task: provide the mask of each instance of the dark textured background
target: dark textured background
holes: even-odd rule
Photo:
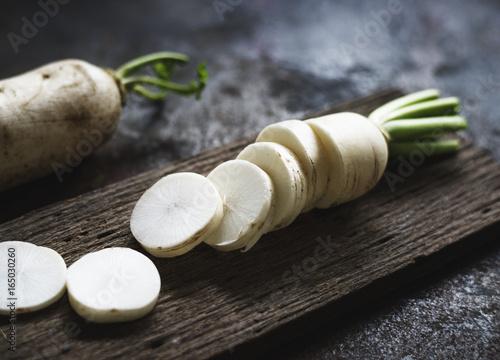
[[[190,81],[198,61],[206,61],[211,78],[200,102],[173,96],[164,102],[155,105],[132,96],[124,109],[119,129],[107,145],[59,184],[54,176],[0,194],[0,221],[11,219],[29,210],[89,191],[177,159],[184,158],[259,130],[269,123],[302,116],[310,112],[384,88],[395,87],[408,92],[430,87],[440,88],[444,95],[456,95],[462,99],[462,111],[471,125],[464,135],[477,145],[491,151],[496,160],[500,160],[500,69],[500,3],[496,1],[400,1],[401,12],[391,15],[383,25],[376,25],[378,13],[389,10],[391,1],[321,1],[231,0],[236,6],[219,18],[212,1],[70,1],[26,44],[21,44],[17,55],[6,37],[9,32],[20,34],[23,15],[30,19],[40,8],[36,2],[8,1],[2,2],[0,14],[0,77],[5,78],[61,58],[82,58],[100,66],[113,67],[141,54],[163,50],[179,51],[190,55],[192,64],[178,72],[178,81]],[[409,359],[432,358],[489,359],[500,358],[500,246],[493,244],[392,295],[284,346],[279,346],[269,354],[269,358],[380,358]]]

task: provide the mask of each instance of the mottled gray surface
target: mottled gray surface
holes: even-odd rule
[[[411,360],[420,359],[499,359],[500,352],[500,247],[494,244],[472,254],[466,259],[461,259],[433,274],[405,287],[398,292],[356,312],[347,315],[337,321],[321,327],[298,341],[293,341],[270,352],[266,358],[285,358],[290,360],[307,359],[374,359],[378,358]]]
[[[253,133],[269,123],[295,117],[387,87],[396,87],[408,92],[429,87],[440,88],[445,95],[457,95],[463,100],[463,112],[470,122],[470,129],[464,134],[476,144],[489,150],[500,161],[500,72],[498,68],[500,49],[500,3],[496,1],[418,1],[401,0],[395,9],[393,1],[320,1],[232,0],[233,4],[242,3],[219,17],[211,1],[72,1],[61,7],[55,16],[15,54],[7,38],[9,32],[20,33],[23,15],[30,18],[41,8],[34,2],[30,5],[11,0],[3,2],[0,14],[0,77],[8,77],[53,60],[72,57],[84,59],[99,65],[113,67],[140,54],[162,50],[180,51],[191,55],[192,64],[178,73],[178,80],[186,81],[192,78],[195,62],[206,61],[211,78],[200,102],[173,96],[164,103],[153,105],[132,96],[125,109],[119,129],[110,143],[59,185],[53,177],[0,195],[5,216],[15,214],[84,192]],[[494,358],[500,351],[499,326],[500,249],[496,246],[465,267],[457,264],[417,285],[417,289],[394,295],[372,309],[365,307],[352,325],[347,319],[341,325],[326,326],[316,335],[296,340],[287,358],[366,358],[379,357],[401,359],[434,358]],[[282,347],[274,356],[284,355]],[[386,15],[376,23],[381,11]]]

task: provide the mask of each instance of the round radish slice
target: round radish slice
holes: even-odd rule
[[[256,142],[274,142],[284,146],[292,151],[299,159],[308,181],[307,200],[302,212],[307,212],[315,207],[317,201],[323,197],[327,190],[329,179],[329,163],[326,151],[323,147],[321,141],[314,131],[305,122],[298,120],[288,120],[269,125],[264,128],[257,137]]]
[[[224,205],[224,215],[219,227],[205,242],[218,250],[229,251],[245,247],[245,251],[250,249],[267,230],[274,216],[274,188],[270,177],[259,167],[245,160],[231,160],[217,166],[207,177],[213,182],[223,199]]]
[[[199,244],[217,228],[222,218],[223,208],[221,197],[212,182],[202,175],[187,172],[168,175],[161,179],[145,192],[136,204],[132,214],[130,224],[132,233],[146,251],[157,257],[171,257],[183,254]]]
[[[11,314],[11,310],[18,313],[32,312],[46,307],[57,301],[65,293],[67,269],[63,258],[55,251],[49,248],[35,245],[30,243],[17,241],[0,242],[0,285],[1,292],[0,301],[0,314],[5,315]]]
[[[144,316],[153,309],[157,301],[161,285],[160,275],[156,267],[150,259],[139,252],[129,248],[114,247],[105,249],[85,255],[68,268],[67,286],[70,304],[79,315],[90,321],[99,323],[120,322],[135,320]]]
[[[285,227],[292,223],[301,212],[306,204],[307,196],[307,179],[296,155],[287,148],[279,144],[271,142],[257,142],[249,145],[241,151],[237,158],[246,160],[256,165],[267,173],[271,178],[275,188],[276,206],[276,213],[268,231],[280,229]]]

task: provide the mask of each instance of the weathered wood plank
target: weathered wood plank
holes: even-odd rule
[[[158,306],[145,318],[131,323],[114,325],[88,324],[71,310],[66,297],[45,311],[18,317],[18,352],[6,357],[22,359],[52,357],[88,359],[120,358],[149,359],[230,357],[250,355],[285,339],[303,332],[392,290],[495,236],[500,228],[500,167],[484,152],[466,142],[458,155],[439,159],[424,159],[422,164],[400,173],[405,181],[397,183],[393,192],[384,179],[374,190],[362,198],[330,210],[316,210],[301,215],[290,227],[267,235],[248,253],[220,253],[202,244],[186,255],[172,259],[153,259],[160,271],[163,284]],[[179,171],[206,173],[218,164],[235,156],[254,136],[241,140],[196,156],[29,214],[0,226],[0,241],[21,240],[51,247],[60,253],[69,265],[86,253],[112,246],[126,246],[142,251],[130,233],[129,218],[134,205],[145,189],[166,174]],[[388,91],[335,107],[332,112],[348,110],[365,113],[400,94],[395,91]],[[399,159],[389,165],[389,171],[398,173]],[[0,329],[7,333],[8,324],[3,320]]]

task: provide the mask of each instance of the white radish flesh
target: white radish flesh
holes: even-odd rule
[[[270,125],[261,131],[254,144],[250,144],[238,155],[237,159],[221,164],[208,176],[214,183],[223,198],[226,213],[220,226],[205,242],[217,249],[226,251],[245,247],[247,251],[255,244],[262,234],[288,226],[299,214],[315,207],[326,208],[358,198],[373,188],[383,175],[388,159],[388,143],[392,155],[410,155],[419,146],[410,140],[429,136],[438,130],[451,132],[468,127],[465,119],[455,116],[458,112],[459,101],[455,98],[438,99],[439,93],[434,90],[426,90],[397,99],[372,112],[369,119],[361,115],[347,112],[334,114],[304,121],[290,120]],[[435,154],[447,154],[456,151],[460,141],[453,139],[428,142]],[[268,199],[262,195],[268,192],[274,195]],[[260,171],[250,168],[250,163]]]
[[[280,229],[289,225],[302,211],[306,203],[307,197],[307,180],[296,155],[287,148],[279,144],[271,142],[260,142],[251,144],[241,151],[237,158],[249,161],[265,171],[271,178],[274,185],[275,193],[275,200],[276,212],[269,231]]]
[[[30,243],[17,241],[8,241],[0,243],[0,286],[2,293],[0,301],[0,315],[9,315],[12,309],[16,313],[32,312],[46,307],[57,301],[65,293],[67,270],[66,265],[62,257],[55,251],[49,248],[35,245]],[[14,300],[15,305],[11,310],[10,304]]]
[[[257,137],[256,142],[274,142],[283,145],[292,151],[299,159],[308,180],[307,199],[303,212],[308,211],[315,207],[316,202],[324,196],[327,190],[329,180],[328,163],[328,158],[320,140],[310,126],[299,120],[288,120],[273,124],[264,128]]]
[[[352,200],[361,196],[374,187],[381,177],[386,167],[388,156],[387,142],[378,127],[370,120],[358,114],[345,112],[308,120],[305,122],[314,130],[321,140],[329,158],[330,181],[327,192],[323,198],[315,205],[320,208],[326,208]]]
[[[121,110],[121,97],[119,88],[114,77],[105,70],[80,60],[65,60],[52,63],[21,75],[0,81],[0,190],[14,186],[57,171],[64,173],[63,169],[74,166],[82,157],[90,155],[95,149],[105,143],[117,126]]]
[[[246,251],[257,242],[260,237],[269,227],[275,213],[274,198],[274,188],[270,177],[259,167],[245,160],[230,160],[216,167],[207,177],[212,181],[222,197],[224,204],[224,215],[219,228],[204,242],[217,249],[223,251],[229,251],[246,247]]]
[[[119,248],[109,248],[85,255],[68,268],[67,286],[70,304],[79,315],[90,321],[100,323],[131,321],[142,317],[153,309],[157,301],[161,285],[161,280],[157,268],[149,258],[135,250],[117,247]]]
[[[199,174],[186,172],[168,175],[161,179],[145,192],[136,204],[131,217],[131,230],[134,236],[147,252],[159,257],[170,257],[180,255],[188,251],[208,237],[220,224],[223,213],[223,205],[222,200],[216,188],[210,180]]]

